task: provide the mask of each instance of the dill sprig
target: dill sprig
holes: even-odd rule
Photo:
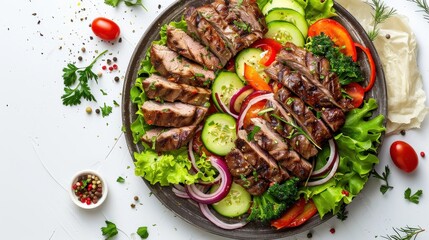
[[[373,41],[379,34],[379,29],[378,25],[382,23],[395,14],[396,14],[396,9],[386,6],[384,2],[380,0],[371,0],[371,3],[367,3],[373,8],[374,12],[372,15],[374,19],[373,22],[373,27],[368,33],[369,38]],[[421,0],[417,0],[415,1],[419,1]]]
[[[390,235],[382,236],[384,238],[390,240],[407,240],[416,239],[418,234],[425,231],[425,229],[423,229],[419,226],[417,227],[413,227],[405,226],[407,227],[397,228],[391,228],[393,229],[395,233],[394,235]]]
[[[416,4],[420,9],[419,11],[426,13],[424,14],[424,18],[429,21],[429,6],[427,2],[425,1],[427,0],[409,0],[407,1],[412,2]]]

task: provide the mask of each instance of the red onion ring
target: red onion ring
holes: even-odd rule
[[[216,100],[218,103],[222,111],[230,115],[236,119],[238,118],[238,115],[231,112],[228,107],[224,104],[220,98],[218,93],[215,93],[215,96]]]
[[[221,180],[219,188],[215,192],[207,194],[203,192],[198,188],[196,184],[186,185],[186,190],[191,199],[192,199],[199,203],[208,204],[212,204],[217,202],[223,199],[228,193],[231,187],[232,181],[232,177],[229,172],[228,168],[225,162],[220,158],[216,156],[209,156],[209,159],[214,167],[218,170],[220,177],[221,175]]]
[[[338,168],[339,164],[339,154],[336,154],[335,161],[334,159],[334,164],[328,175],[324,178],[319,180],[313,181],[309,181],[307,184],[307,186],[317,186],[325,183],[331,179],[335,174]]]
[[[193,138],[192,138],[189,143],[188,146],[188,158],[190,159],[192,167],[195,172],[200,172],[200,170],[197,165],[193,150]],[[219,173],[218,176],[211,182],[198,182],[201,184],[210,185],[218,183],[221,179],[221,175]]]
[[[333,139],[331,139],[327,142],[329,142],[330,150],[330,155],[327,162],[326,163],[323,167],[315,171],[311,174],[311,177],[315,177],[320,176],[324,174],[330,169],[333,167],[334,161],[336,158],[338,153],[336,144]]]
[[[254,89],[249,85],[247,85],[237,91],[231,98],[230,103],[230,111],[235,114],[239,114],[240,113],[236,111],[234,107],[235,105],[235,103],[240,95],[244,94],[246,91],[250,90],[254,91]]]
[[[207,204],[201,204],[200,202],[199,206],[201,211],[206,218],[214,224],[219,227],[223,229],[230,230],[237,229],[242,227],[246,225],[249,222],[243,221],[235,223],[227,223],[221,220],[214,215],[210,210]]]
[[[249,109],[255,104],[263,100],[274,101],[274,97],[273,99],[274,94],[272,93],[267,93],[269,94],[265,94],[258,96],[257,96],[250,100],[249,102],[241,112],[239,115],[237,122],[237,132],[241,129],[243,125],[244,119]]]
[[[188,199],[190,198],[188,194],[187,193],[181,185],[182,189],[183,188],[182,190],[177,188],[178,187],[174,186],[172,188],[173,193],[178,197]]]

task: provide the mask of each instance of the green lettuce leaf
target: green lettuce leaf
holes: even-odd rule
[[[319,0],[308,0],[305,9],[306,16],[305,16],[309,24],[310,25],[320,19],[333,17],[337,15],[333,6],[334,6],[334,1],[332,0],[327,0],[323,1]]]
[[[384,116],[380,115],[370,119],[372,113],[378,106],[375,99],[369,99],[361,108],[355,109],[349,112],[346,117],[346,121],[341,131],[335,138],[337,144],[340,157],[339,167],[334,177],[322,185],[310,187],[304,187],[299,191],[307,198],[312,198],[318,210],[320,217],[322,217],[329,212],[337,213],[343,203],[349,204],[352,200],[363,188],[368,179],[373,166],[379,162],[376,152],[377,147],[380,142],[380,138],[385,129],[383,126]],[[323,149],[317,161],[324,161],[327,157],[326,150]],[[316,162],[316,170],[319,165]]]
[[[147,180],[152,185],[159,183],[162,186],[167,186],[173,184],[192,184],[201,181],[213,181],[216,172],[205,156],[200,157],[196,159],[197,164],[200,168],[200,171],[196,174],[190,173],[191,167],[191,163],[188,158],[187,149],[185,148],[160,155],[149,149],[141,153],[134,152],[134,158],[136,159],[135,166],[135,175],[140,176]]]

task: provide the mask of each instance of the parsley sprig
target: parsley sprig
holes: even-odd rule
[[[375,169],[372,171],[372,175],[376,178],[384,181],[385,183],[380,186],[380,192],[384,195],[388,190],[393,189],[393,186],[390,186],[388,182],[388,178],[390,174],[390,169],[387,164],[385,167],[385,171],[384,171],[381,176]]]
[[[367,3],[373,8],[374,12],[372,15],[374,19],[373,22],[373,27],[368,33],[368,37],[373,41],[379,34],[379,29],[378,25],[382,23],[395,14],[396,14],[396,10],[387,6],[386,6],[384,2],[380,0],[371,0],[371,3]]]
[[[106,223],[106,227],[101,227],[102,235],[106,237],[106,240],[110,239],[116,235],[118,234],[118,232],[117,228],[115,224],[107,220],[104,222]]]
[[[119,6],[117,5],[122,1],[127,5],[125,6],[131,7],[136,6],[140,6],[144,8],[147,12],[147,8],[143,5],[142,0],[138,0],[134,1],[130,0],[105,0],[104,3],[113,7]]]
[[[404,193],[404,198],[408,200],[413,203],[418,204],[420,198],[423,193],[423,191],[421,190],[419,190],[413,194],[411,194],[411,189],[409,188],[407,188]]]
[[[91,90],[88,84],[89,80],[95,80],[98,84],[98,76],[92,70],[93,66],[99,58],[107,52],[107,50],[105,50],[96,57],[89,66],[79,68],[71,63],[67,64],[67,67],[63,68],[63,78],[65,87],[63,92],[65,92],[61,97],[63,104],[67,106],[77,105],[81,103],[81,97],[89,101],[96,101],[95,97],[91,92]]]
[[[395,233],[394,235],[390,235],[382,236],[384,238],[390,240],[407,240],[416,239],[418,234],[419,234],[425,231],[425,229],[423,229],[419,226],[420,227],[411,227],[407,226],[405,227],[397,228],[393,228],[393,229]]]
[[[421,12],[424,12],[424,18],[429,21],[429,6],[427,2],[425,1],[427,0],[409,0],[407,1],[415,3],[418,7],[419,7]]]

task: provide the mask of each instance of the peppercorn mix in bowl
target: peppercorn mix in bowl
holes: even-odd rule
[[[70,188],[70,196],[73,202],[78,206],[84,209],[91,209],[95,208],[99,206],[103,203],[107,196],[108,190],[106,183],[99,173],[95,172],[97,171],[87,169],[78,172],[73,176],[72,181]]]

